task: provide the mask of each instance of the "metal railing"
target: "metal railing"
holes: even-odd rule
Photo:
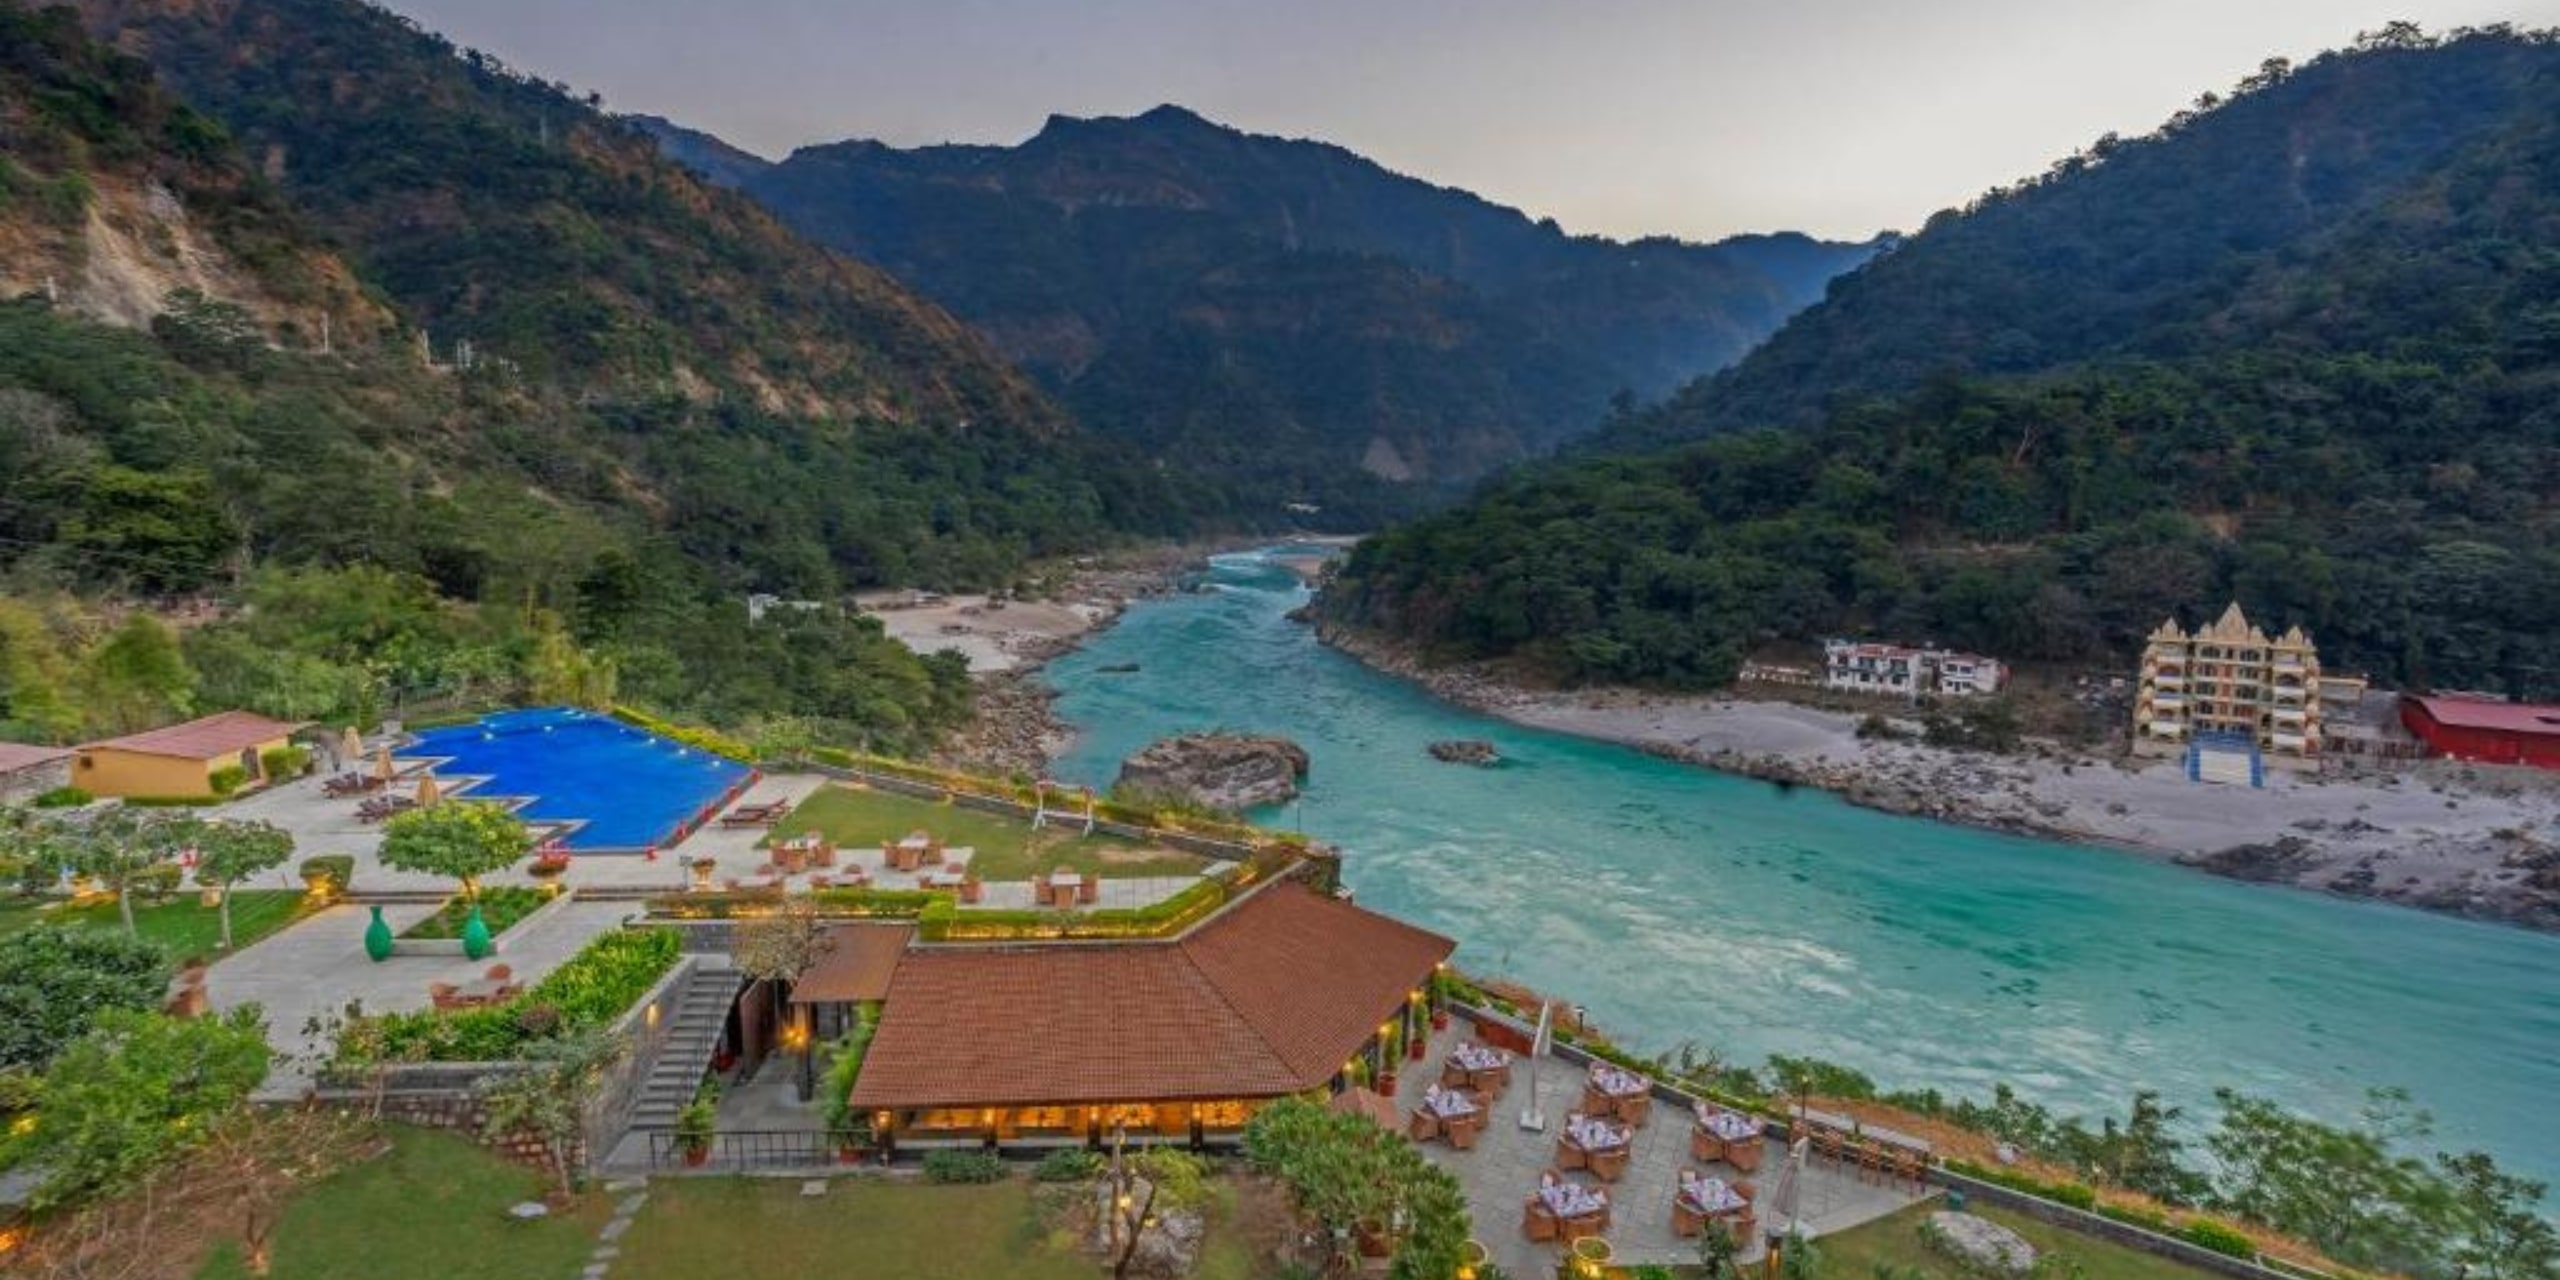
[[[672,1129],[647,1129],[649,1166],[654,1170],[692,1166],[728,1170],[807,1168],[837,1164],[838,1147],[825,1133],[817,1130],[725,1130],[714,1133],[701,1161],[690,1159],[686,1145]]]

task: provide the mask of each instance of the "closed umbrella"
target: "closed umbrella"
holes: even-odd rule
[[[1520,1114],[1519,1123],[1524,1130],[1543,1132],[1547,1123],[1539,1104],[1540,1061],[1550,1053],[1552,1041],[1552,1004],[1542,1001],[1540,1014],[1529,1056],[1528,1071],[1531,1086],[1527,1106]]]
[[[396,777],[396,771],[389,746],[385,745],[377,750],[373,771],[374,780],[387,783]]]
[[[362,760],[363,754],[360,734],[352,725],[342,731],[339,754],[342,761],[350,765]]]
[[[1808,1154],[1810,1139],[1799,1137],[1791,1143],[1771,1198],[1772,1226],[1782,1217],[1787,1224],[1780,1239],[1792,1239],[1798,1231],[1801,1217],[1802,1175]]]
[[[440,797],[439,785],[431,772],[421,776],[417,784],[415,799],[420,808],[434,805]]]

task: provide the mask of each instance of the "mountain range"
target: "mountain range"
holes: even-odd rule
[[[637,118],[672,158],[753,196],[802,233],[886,269],[970,322],[1095,429],[1204,470],[1233,487],[1248,510],[1283,501],[1329,508],[1331,526],[1354,527],[1426,504],[1445,492],[1594,428],[1617,402],[1650,399],[1735,359],[1877,248],[1786,235],[1740,237],[1710,245],[1580,237],[1469,193],[1401,176],[1338,146],[1243,133],[1169,104],[1130,118],[1054,118],[1022,145],[895,148],[864,140],[805,147],[776,164],[663,120]]]
[[[1469,504],[1363,544],[1321,606],[1333,624],[1387,633],[1440,658],[1499,658],[1561,680],[1719,685],[1760,645],[1848,632],[1936,640],[2019,659],[2120,664],[2164,616],[2198,619],[2234,596],[2260,621],[2311,628],[2329,665],[2412,687],[2465,687],[2541,697],[2560,691],[2560,367],[2560,39],[2498,27],[2434,38],[2401,25],[2298,68],[2277,60],[2140,139],[2105,138],[2038,175],[1936,217],[1892,252],[1849,276],[1742,362],[1580,442],[1570,460],[1507,478]]]

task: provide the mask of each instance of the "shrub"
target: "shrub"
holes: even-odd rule
[[[2187,1223],[2177,1234],[2187,1242],[2223,1255],[2243,1259],[2254,1259],[2258,1251],[2253,1239],[2223,1223],[2209,1218],[2198,1218]]]
[[[215,796],[229,796],[238,790],[247,780],[247,771],[236,763],[212,769],[208,779],[209,787]]]
[[[532,1040],[568,1035],[610,1024],[640,1000],[677,963],[682,939],[670,929],[632,929],[603,934],[521,996],[502,1005],[448,1012],[425,1010],[356,1019],[339,1038],[337,1057],[342,1064],[387,1061],[483,1062],[511,1060]],[[533,1012],[547,1006],[551,1017]]]
[[[2100,1216],[2165,1235],[2176,1234],[2176,1228],[2166,1214],[2134,1206],[2101,1203],[2094,1209]]]
[[[1062,1149],[1052,1151],[1042,1158],[1034,1172],[1035,1179],[1041,1182],[1054,1183],[1083,1182],[1099,1176],[1105,1165],[1104,1157],[1099,1153],[1082,1149]]]
[[[343,895],[350,890],[355,861],[353,855],[317,855],[304,860],[299,867],[299,876],[312,891],[325,893],[331,896]]]
[[[937,1150],[926,1153],[922,1166],[927,1182],[949,1184],[979,1184],[997,1182],[1005,1176],[1001,1159],[991,1152],[979,1151]]]
[[[91,793],[77,786],[65,785],[48,790],[34,797],[31,802],[32,807],[42,809],[79,807],[90,803],[95,799]]]
[[[183,868],[173,863],[162,863],[143,868],[133,873],[128,883],[128,891],[140,900],[148,902],[164,901],[176,893],[184,874]]]
[[[271,780],[287,780],[302,777],[310,771],[313,763],[313,755],[309,747],[289,746],[264,751],[260,757],[262,772]]]

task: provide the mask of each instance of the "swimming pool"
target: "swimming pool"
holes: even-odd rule
[[[495,714],[474,722],[422,731],[401,755],[443,759],[436,771],[445,777],[487,776],[464,797],[529,797],[531,802],[516,811],[528,820],[580,823],[563,840],[569,849],[584,851],[632,851],[669,844],[684,824],[696,823],[750,776],[748,766],[657,736],[599,713],[573,708],[541,708]]]

